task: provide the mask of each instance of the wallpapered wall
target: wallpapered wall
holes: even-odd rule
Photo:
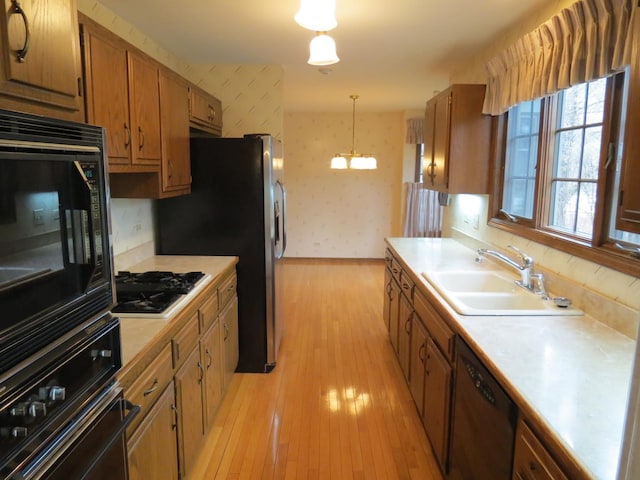
[[[444,235],[455,235],[457,231],[491,244],[503,248],[510,244],[516,245],[533,256],[537,263],[551,271],[605,295],[637,310],[640,306],[640,279],[603,267],[599,265],[508,233],[487,225],[489,196],[485,195],[469,196],[455,196],[450,207],[445,208]],[[452,74],[451,83],[486,83],[485,62],[504,49],[514,43],[516,39],[532,30],[562,9],[572,4],[574,0],[559,0],[538,11],[536,16],[528,19],[497,36],[495,40],[465,64],[465,69]],[[474,216],[479,216],[478,228],[475,228]]]
[[[283,134],[282,92],[283,74],[282,66],[274,65],[192,65],[181,60],[95,0],[78,0],[78,10],[195,84],[214,95],[222,101],[223,109],[223,136],[228,137],[242,136],[247,133],[270,133],[281,140]],[[113,199],[111,205],[114,254],[117,255],[149,242],[153,243],[153,200]]]
[[[330,170],[330,159],[335,153],[351,151],[352,138],[352,113],[314,113],[297,112],[284,114],[284,126],[286,141],[285,166],[285,181],[288,195],[287,213],[288,245],[286,255],[290,257],[367,258],[382,258],[384,254],[384,236],[400,235],[399,229],[404,138],[404,116],[402,112],[373,113],[356,113],[356,148],[357,152],[374,154],[378,162],[378,170]]]

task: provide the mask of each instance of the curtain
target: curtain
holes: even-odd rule
[[[424,118],[415,118],[407,120],[406,137],[405,144],[419,144],[424,143]]]
[[[634,0],[580,0],[563,10],[533,31],[523,36],[505,50],[487,62],[486,67],[488,78],[483,113],[495,115],[501,114],[516,104],[551,94],[573,85],[604,77],[622,69],[629,64],[633,42],[640,41],[640,33],[633,30],[633,21],[640,8],[634,8]]]
[[[438,192],[426,189],[424,189],[422,183],[416,183],[406,182],[404,233],[404,237],[440,237],[442,233],[442,223],[443,209],[438,199]]]

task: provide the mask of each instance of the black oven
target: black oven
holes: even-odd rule
[[[106,313],[89,320],[59,338],[0,377],[0,478],[7,480],[81,480],[124,480],[128,478],[125,428],[140,410],[122,399],[122,390],[114,377],[121,365],[119,320]]]
[[[103,129],[95,126],[0,110],[0,312],[0,372],[6,371],[99,312],[106,312],[115,303],[109,238],[108,185],[104,154]]]

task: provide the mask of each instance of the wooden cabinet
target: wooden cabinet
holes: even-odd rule
[[[222,338],[223,376],[223,385],[225,389],[232,380],[239,358],[238,331],[238,303],[237,296],[234,296],[223,309],[220,314],[220,321]]]
[[[485,85],[453,85],[428,101],[425,110],[425,158],[423,172],[425,188],[450,193],[470,193],[479,194],[488,192],[491,121],[490,116],[481,114],[485,89]]]
[[[195,463],[204,439],[205,432],[203,420],[204,416],[203,390],[204,372],[199,345],[196,345],[189,354],[175,376],[176,401],[178,412],[178,443],[180,474],[180,478],[186,478]]]
[[[160,478],[168,480],[178,480],[177,443],[175,431],[176,425],[174,386],[172,381],[159,395],[156,403],[146,414],[133,435],[129,436],[128,443],[128,456],[129,480],[144,480],[152,478]]]
[[[2,57],[0,64],[0,95],[2,99],[2,107],[20,111],[84,122],[84,109],[82,93],[82,76],[76,0],[22,0],[18,2],[10,0],[1,0],[2,8],[0,14],[0,46]]]
[[[453,373],[452,368],[435,344],[432,338],[428,338],[426,348],[424,392],[424,405],[423,422],[435,454],[443,471],[447,465],[450,424],[451,397]]]
[[[200,342],[201,356],[201,360],[204,370],[204,417],[205,432],[211,427],[218,406],[222,398],[223,386],[223,369],[221,347],[221,339],[220,322],[218,316],[218,301],[216,296],[214,296],[202,306],[199,311],[204,332]]]
[[[400,286],[393,277],[391,282],[390,301],[389,326],[389,338],[392,346],[397,355],[398,352],[398,345],[400,322],[400,317],[399,310],[401,294]]]
[[[188,95],[188,84],[180,77],[162,68],[159,75],[160,97],[160,124],[162,147],[161,151],[162,159],[162,192],[189,193],[191,182],[189,122]]]
[[[139,55],[128,50],[126,42],[82,15],[80,15],[86,83],[86,113],[88,122],[105,127],[110,173],[140,170],[150,172],[160,165],[158,71],[148,60]]]
[[[640,44],[636,41],[632,47],[632,51],[626,116],[620,186],[618,207],[616,219],[616,229],[640,234],[640,191],[637,187],[637,181],[640,176],[640,135],[638,135],[638,125],[640,125],[640,83]],[[640,5],[634,5],[635,11],[635,30],[640,32]]]
[[[424,390],[426,370],[426,354],[428,335],[427,331],[418,315],[414,314],[412,318],[411,343],[410,360],[410,380],[409,384],[411,393],[421,418],[424,418]]]
[[[189,135],[189,85],[186,80],[161,65],[123,40],[85,16],[80,15],[86,84],[86,117],[88,122],[106,127],[111,193],[113,197],[137,198],[164,198],[190,193],[191,180]]]
[[[534,434],[521,418],[517,427],[512,478],[515,480],[568,480],[566,476]]]
[[[405,295],[401,295],[399,300],[398,327],[398,346],[397,353],[399,362],[406,379],[409,380],[410,374],[409,368],[410,364],[411,337],[412,331],[413,308],[409,300]]]
[[[192,126],[197,129],[203,130],[218,136],[222,134],[222,104],[218,99],[201,89],[192,85],[189,89],[189,119]]]

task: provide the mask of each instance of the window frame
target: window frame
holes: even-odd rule
[[[616,214],[616,209],[611,206],[615,176],[615,161],[607,163],[611,142],[618,146],[622,138],[620,115],[613,115],[613,111],[624,114],[626,107],[623,103],[625,74],[620,73],[611,76],[606,88],[604,120],[598,179],[596,187],[596,202],[593,233],[591,241],[575,235],[563,234],[546,226],[547,222],[545,205],[549,205],[551,192],[545,186],[553,167],[553,146],[549,139],[554,133],[551,127],[556,124],[555,114],[550,116],[549,112],[557,112],[557,95],[546,97],[542,100],[541,111],[541,129],[539,137],[537,171],[535,186],[533,217],[532,221],[515,215],[515,222],[502,212],[503,178],[504,180],[508,112],[500,116],[492,117],[492,136],[491,149],[492,167],[488,224],[499,229],[633,276],[640,277],[640,260],[615,247],[614,241],[609,238],[609,227],[612,216]]]

